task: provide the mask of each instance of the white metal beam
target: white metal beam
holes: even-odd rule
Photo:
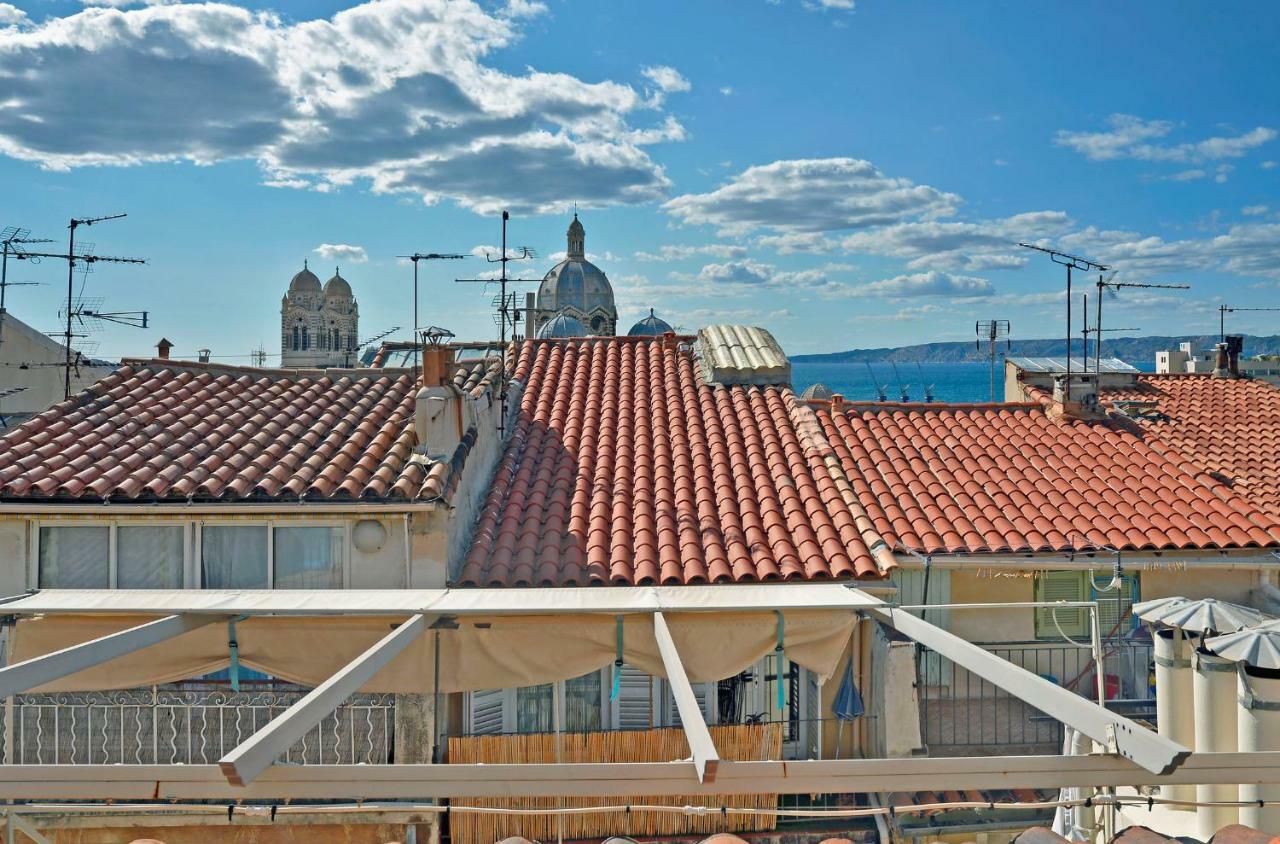
[[[412,616],[249,738],[225,755],[218,763],[229,784],[243,787],[270,766],[310,729],[331,713],[426,630],[426,617],[418,613]]]
[[[163,618],[34,658],[0,669],[0,699],[32,689],[116,658],[159,643],[214,622],[227,620],[227,616],[195,615],[171,615]]]
[[[704,719],[703,713],[690,684],[669,629],[662,612],[655,612],[653,618],[656,642],[663,661],[666,675],[692,755],[699,782],[712,782],[716,779],[719,756]]]
[[[1171,784],[1280,783],[1280,752],[1193,754],[1171,774],[1159,776],[1117,756],[1017,756],[748,762],[721,760],[715,781],[698,782],[691,761],[650,763],[395,765],[273,765],[245,788],[229,785],[217,765],[0,765],[0,800],[141,800],[306,799],[375,800],[443,798],[632,797],[639,795],[662,797],[744,794],[856,793],[894,791],[1133,786]]]
[[[908,612],[871,607],[870,614],[958,665],[990,682],[1055,719],[1083,733],[1108,748],[1155,774],[1168,774],[1179,766],[1191,753],[1189,749],[1167,739],[1135,722],[1051,682],[984,649],[918,618]]]

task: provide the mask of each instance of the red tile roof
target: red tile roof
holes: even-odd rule
[[[32,418],[0,438],[0,501],[158,501],[317,500],[420,501],[447,497],[475,434],[467,435],[450,461],[430,461],[415,455],[414,382],[406,370],[288,371],[157,360],[131,362],[83,392]],[[460,385],[482,390],[484,379],[460,371]]]
[[[515,353],[514,379],[523,385],[518,418],[495,476],[458,581],[477,586],[693,583],[882,576],[818,450],[803,446],[789,410],[796,400],[788,387],[707,385],[687,344],[668,339],[594,338],[586,340],[525,342]]]
[[[874,526],[889,544],[927,553],[965,553],[1124,549],[1236,548],[1280,545],[1280,522],[1175,450],[1150,441],[1123,421],[1092,422],[1051,419],[1042,405],[815,405],[821,423]]]
[[[1234,492],[1280,518],[1280,389],[1258,379],[1217,379],[1208,374],[1140,375],[1133,389],[1103,389],[1102,401],[1156,401],[1160,416],[1137,420],[1153,447],[1180,455],[1206,472],[1212,472],[1228,482]]]

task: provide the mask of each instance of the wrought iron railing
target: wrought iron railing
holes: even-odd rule
[[[1061,723],[926,647],[918,651],[917,679],[922,739],[932,755],[999,754],[1011,752],[1054,753],[1061,751],[1063,736]],[[1034,641],[980,644],[984,649],[1089,698],[1096,696],[1096,676],[1091,649],[1056,642]],[[1123,710],[1127,716],[1154,718],[1154,698],[1149,678],[1153,647],[1148,640],[1112,640],[1104,643],[1104,684],[1110,707]]]
[[[306,694],[294,687],[232,691],[225,687],[184,685],[122,691],[19,695],[5,711],[5,762],[20,764],[211,764]],[[281,761],[296,764],[381,764],[391,761],[394,738],[394,695],[388,694],[356,694],[303,737]]]

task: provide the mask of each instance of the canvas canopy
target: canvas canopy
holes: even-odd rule
[[[47,591],[13,601],[2,609],[19,617],[11,642],[10,665],[178,614],[225,617],[137,651],[89,667],[31,690],[44,692],[118,689],[168,683],[213,672],[229,665],[232,617],[240,664],[303,685],[318,686],[416,612],[435,622],[360,688],[365,691],[404,693],[452,692],[528,686],[573,678],[610,665],[617,659],[619,639],[625,663],[655,676],[667,676],[654,631],[653,612],[663,612],[687,675],[694,682],[713,681],[740,673],[781,644],[790,659],[823,677],[830,677],[851,635],[857,609],[881,603],[855,590],[833,584],[796,586],[633,588],[598,590],[406,590],[391,592],[347,592]]]

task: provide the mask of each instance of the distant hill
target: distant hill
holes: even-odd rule
[[[856,349],[841,352],[790,356],[793,362],[831,363],[896,362],[947,363],[986,361],[986,343],[978,350],[972,341],[933,343],[892,348]],[[1109,338],[1102,343],[1104,357],[1117,357],[1130,363],[1153,363],[1158,350],[1176,349],[1181,342],[1191,341],[1197,349],[1210,349],[1220,340],[1218,335],[1160,336]],[[1059,339],[1013,340],[1007,355],[1036,357],[1063,356],[1066,348],[1065,340]],[[1245,355],[1280,354],[1280,335],[1260,336],[1244,335],[1244,351]],[[1081,351],[1080,341],[1072,343],[1072,354],[1079,355]],[[1004,352],[1003,343],[999,351]]]

